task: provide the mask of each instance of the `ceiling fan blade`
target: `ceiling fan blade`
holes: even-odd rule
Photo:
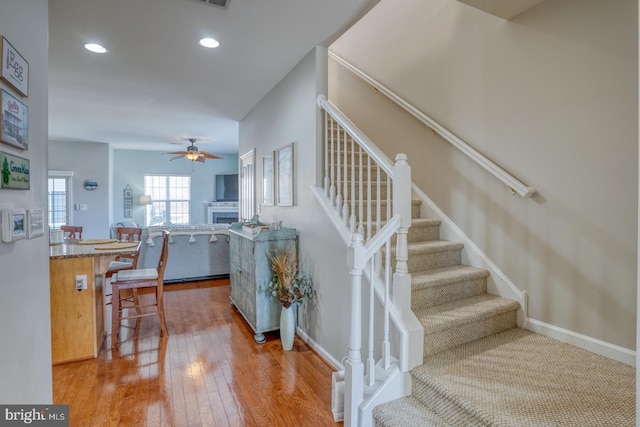
[[[193,160],[196,161],[204,163],[205,162],[205,158],[201,153],[200,155],[197,159]]]
[[[163,153],[164,154],[178,154],[185,155],[188,153],[185,151],[175,151],[177,152],[173,152]]]
[[[199,151],[200,155],[206,157],[204,158],[213,159],[222,159],[221,157],[205,152]]]
[[[175,156],[169,159],[169,161],[175,160],[178,159],[184,158],[184,155],[177,155],[179,156]],[[171,153],[165,153],[168,154],[173,154]]]

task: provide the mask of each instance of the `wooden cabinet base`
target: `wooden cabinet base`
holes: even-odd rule
[[[97,357],[105,337],[103,276],[104,260],[99,257],[79,257],[75,258],[50,259],[50,266],[51,336],[52,346],[52,363],[54,364]],[[87,274],[87,290],[76,290],[75,282],[77,274]]]

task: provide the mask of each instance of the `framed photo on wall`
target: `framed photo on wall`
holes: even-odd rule
[[[27,223],[27,238],[32,239],[36,237],[44,235],[44,211],[41,209],[32,209],[26,211]]]
[[[275,159],[276,161],[276,204],[279,206],[293,206],[294,172],[294,144],[290,143],[277,150]]]
[[[2,59],[2,67],[0,71],[0,78],[12,87],[24,97],[28,97],[29,81],[29,64],[24,58],[11,44],[4,36],[1,36],[0,52],[0,56]]]
[[[0,126],[0,141],[24,150],[28,150],[28,107],[8,92],[4,90],[0,91],[1,103],[1,118],[2,126]]]
[[[274,205],[274,161],[273,154],[271,154],[263,157],[263,198],[262,205]]]
[[[0,188],[4,188],[22,190],[30,190],[30,163],[29,159],[16,156],[6,153],[0,151]]]
[[[131,218],[132,216],[133,198],[133,192],[131,186],[127,184],[123,191],[123,199],[124,217],[127,218]]]
[[[6,209],[1,211],[0,220],[2,224],[1,230],[2,240],[4,242],[11,242],[26,238],[26,214],[24,209]]]

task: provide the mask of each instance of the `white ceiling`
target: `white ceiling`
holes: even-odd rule
[[[49,139],[60,141],[84,141],[108,143],[116,148],[174,150],[182,148],[170,144],[191,137],[197,137],[199,149],[215,153],[234,153],[238,147],[238,123],[273,86],[317,44],[323,45],[341,32],[378,0],[231,0],[227,8],[209,5],[197,0],[55,0],[49,2]],[[205,49],[196,42],[206,36],[217,38],[221,44],[217,49]],[[83,45],[88,42],[100,43],[110,51],[101,55],[84,50]]]

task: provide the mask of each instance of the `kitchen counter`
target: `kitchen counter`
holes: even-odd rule
[[[100,257],[105,256],[114,257],[121,254],[135,251],[139,249],[139,243],[137,248],[109,249],[110,250],[95,249],[96,245],[80,244],[76,242],[68,242],[70,243],[54,244],[50,245],[50,259],[67,258],[92,257]]]
[[[94,245],[87,245],[70,242],[50,246],[50,281],[52,360],[54,364],[97,357],[106,335],[105,284],[105,273],[110,263],[117,255],[138,250],[139,246],[132,248],[102,250],[96,249]],[[76,290],[76,281],[82,277],[86,277],[86,289]]]

